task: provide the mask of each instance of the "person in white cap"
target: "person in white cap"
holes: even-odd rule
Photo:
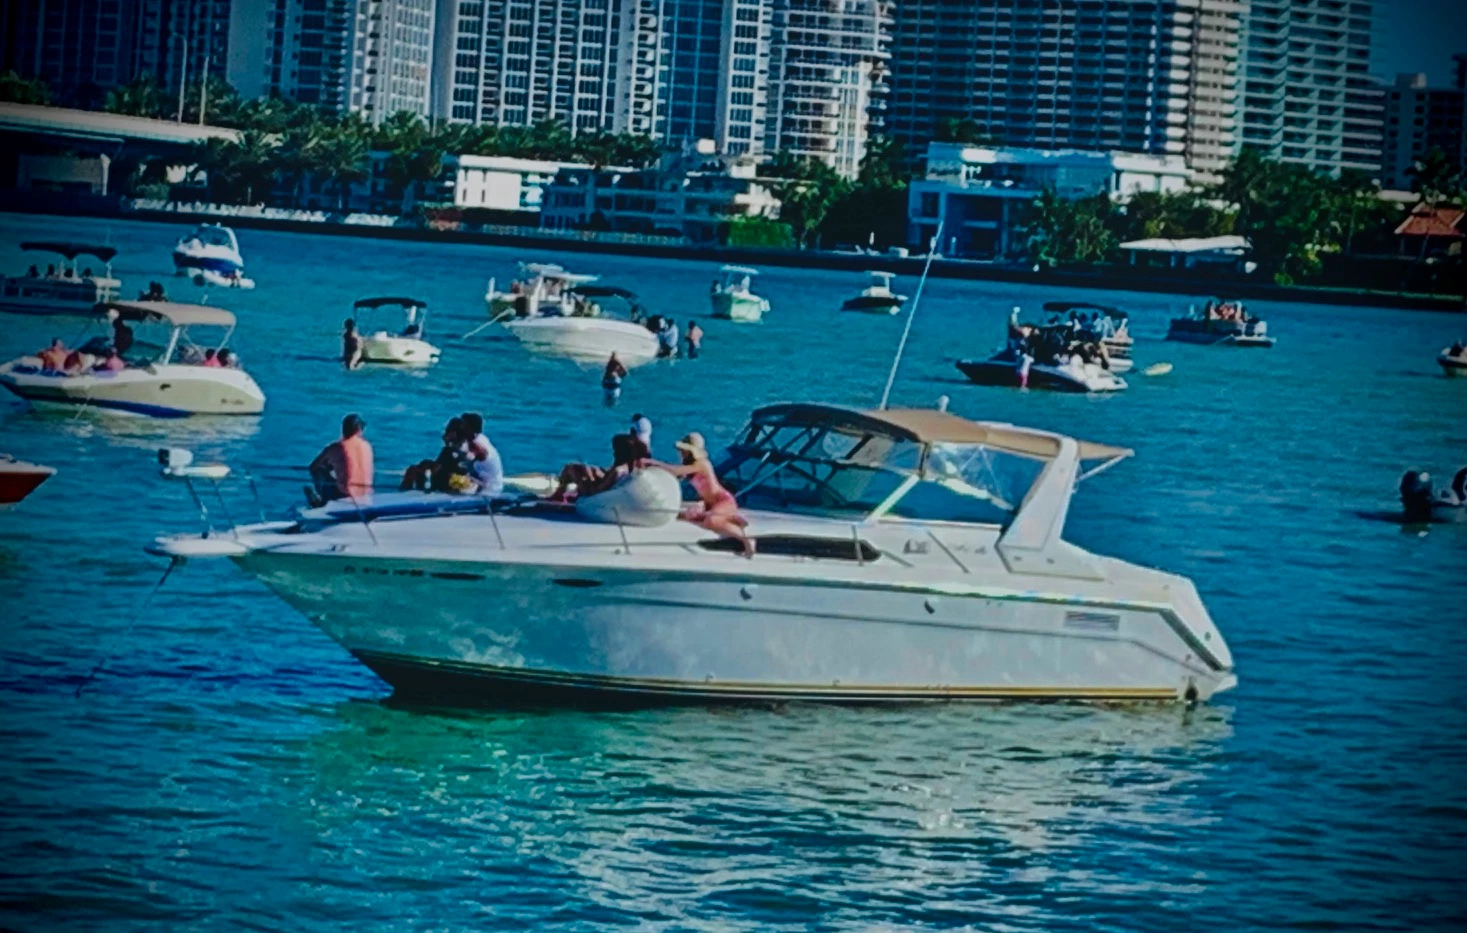
[[[676,444],[682,459],[681,465],[661,465],[678,478],[686,478],[701,500],[684,507],[679,514],[679,518],[742,543],[744,557],[753,558],[756,550],[755,542],[744,531],[748,523],[739,513],[736,499],[721,483],[708,456],[704,439],[700,433],[691,432]]]
[[[649,418],[639,412],[632,416],[630,434],[640,440],[649,452],[651,451],[652,429],[652,424]]]

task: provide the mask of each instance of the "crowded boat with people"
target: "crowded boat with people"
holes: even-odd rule
[[[1132,356],[1134,341],[1129,332],[1129,314],[1122,309],[1085,302],[1059,302],[1054,301],[1043,304],[1043,310],[1052,315],[1049,324],[1059,324],[1067,320],[1076,321],[1080,328],[1104,349],[1108,370],[1119,375],[1130,371],[1134,364]]]
[[[21,314],[44,315],[86,315],[99,302],[111,301],[119,297],[121,284],[113,275],[111,264],[118,251],[111,246],[69,242],[29,241],[19,244],[22,251],[56,255],[60,261],[46,263],[43,271],[41,264],[31,264],[25,273],[0,277],[0,311]],[[83,262],[88,258],[100,264],[100,271]]]
[[[437,362],[441,355],[441,350],[425,339],[428,311],[426,302],[416,298],[396,296],[378,296],[359,299],[353,303],[351,316],[343,320],[342,363],[348,370],[371,364],[402,366],[428,366]],[[403,321],[400,329],[391,329],[372,323],[383,321],[385,316],[398,317]]]
[[[1068,319],[1055,318],[1044,324],[1026,324],[1019,321],[1019,309],[1014,307],[1007,325],[1006,345],[986,359],[961,359],[955,365],[969,380],[979,385],[1087,393],[1107,393],[1125,390],[1129,384],[1111,369],[1109,353],[1100,331],[1092,329],[1095,323],[1072,312]]]
[[[1250,315],[1241,301],[1209,300],[1201,310],[1191,308],[1187,317],[1171,319],[1166,340],[1208,345],[1219,345],[1249,348],[1268,348],[1274,346],[1276,339],[1267,335],[1267,322]]]
[[[1129,450],[1010,424],[969,421],[939,409],[860,409],[797,402],[760,407],[721,454],[694,431],[675,443],[676,460],[655,459],[650,422],[612,438],[610,465],[566,463],[544,496],[513,487],[477,416],[450,420],[438,455],[408,467],[396,491],[377,493],[364,422],[354,414],[311,465],[313,506],[285,519],[159,537],[149,550],[171,558],[226,557],[271,588],[400,691],[493,701],[644,702],[799,699],[846,702],[1019,698],[1182,701],[1203,700],[1235,684],[1231,654],[1188,579],[1082,551],[1062,538],[1075,484],[1131,456]]]
[[[616,287],[595,285],[599,276],[574,274],[555,264],[522,264],[522,276],[514,280],[506,291],[499,291],[491,278],[485,298],[491,319],[465,336],[472,336],[492,324],[499,324],[533,353],[570,360],[585,365],[602,365],[615,353],[623,366],[631,369],[668,355],[665,338],[647,324],[649,316],[634,292]],[[624,306],[616,313],[605,306],[614,301]]]
[[[197,415],[253,415],[263,411],[265,395],[226,345],[236,325],[233,313],[219,308],[162,301],[111,302],[97,305],[90,319],[102,332],[73,349],[57,336],[43,349],[0,365],[0,385],[37,408],[94,409],[101,412],[169,418]],[[214,337],[201,341],[200,330]]]

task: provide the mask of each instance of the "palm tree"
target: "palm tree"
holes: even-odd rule
[[[25,79],[13,70],[0,74],[0,101],[37,105],[47,105],[50,101],[49,89],[42,79]]]
[[[361,131],[361,126],[348,125],[344,122],[333,127],[321,140],[317,148],[317,171],[335,182],[338,199],[338,210],[345,211],[351,184],[369,178],[368,166],[370,155],[367,134]]]
[[[166,109],[166,103],[162,93],[151,76],[143,76],[113,90],[108,93],[104,105],[105,111],[120,114],[156,118],[162,116]]]
[[[1236,158],[1223,173],[1223,178],[1214,191],[1220,199],[1235,206],[1237,213],[1237,227],[1241,233],[1251,232],[1273,170],[1278,164],[1265,157],[1260,149],[1246,145]]]

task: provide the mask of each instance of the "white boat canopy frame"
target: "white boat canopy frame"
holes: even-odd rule
[[[1001,423],[973,422],[942,411],[918,409],[859,410],[826,405],[782,404],[756,410],[740,439],[730,446],[717,468],[725,483],[747,507],[806,512],[845,520],[876,521],[886,518],[1013,527],[1021,524],[1035,534],[1035,515],[1043,513],[1041,539],[1057,537],[1082,460],[1103,461],[1090,475],[1132,454],[1129,450]]]

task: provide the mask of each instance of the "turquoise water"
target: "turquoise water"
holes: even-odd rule
[[[835,312],[860,275],[771,268],[758,282],[775,309],[760,327],[705,320],[705,357],[634,371],[618,408],[603,408],[598,373],[529,357],[512,341],[455,338],[481,321],[486,278],[508,279],[520,259],[554,260],[640,291],[655,312],[706,317],[711,264],[240,232],[255,291],[212,294],[241,318],[234,344],[270,399],[262,419],[181,423],[39,414],[0,400],[0,448],[62,472],[0,526],[0,926],[23,928],[601,929],[746,930],[979,928],[996,930],[1451,929],[1467,924],[1467,791],[1463,788],[1467,639],[1460,592],[1467,526],[1414,532],[1357,513],[1391,509],[1400,472],[1414,465],[1444,476],[1467,462],[1466,381],[1441,378],[1432,357],[1467,327],[1460,315],[1254,303],[1280,342],[1274,351],[1231,351],[1161,343],[1166,320],[1193,297],[1107,293],[1095,297],[1133,309],[1138,365],[1168,360],[1176,369],[1107,399],[970,387],[951,363],[998,343],[1010,306],[1087,297],[1075,291],[934,280],[923,299],[893,402],[927,406],[946,393],[955,411],[1134,446],[1138,456],[1082,487],[1067,535],[1084,547],[1191,576],[1233,648],[1241,685],[1202,709],[1021,706],[842,709],[802,706],[623,713],[446,711],[394,705],[383,685],[301,617],[229,565],[191,562],[127,628],[163,568],[140,549],[155,533],[195,527],[183,491],[156,478],[153,449],[175,443],[261,474],[271,504],[293,504],[299,472],[349,410],[362,412],[383,468],[433,453],[442,421],[467,407],[483,411],[510,470],[540,470],[600,452],[634,410],[653,417],[659,454],[687,429],[725,440],[753,406],[785,399],[874,404],[903,322]],[[428,299],[443,362],[429,373],[343,371],[334,362],[341,319],[356,296],[401,291]],[[24,238],[101,238],[124,249],[115,267],[132,292],[159,278],[178,299],[199,291],[167,275],[178,226],[2,217],[0,268],[25,268],[15,245]],[[77,325],[0,318],[0,357],[16,356]],[[113,657],[79,699],[73,694],[99,657]]]

